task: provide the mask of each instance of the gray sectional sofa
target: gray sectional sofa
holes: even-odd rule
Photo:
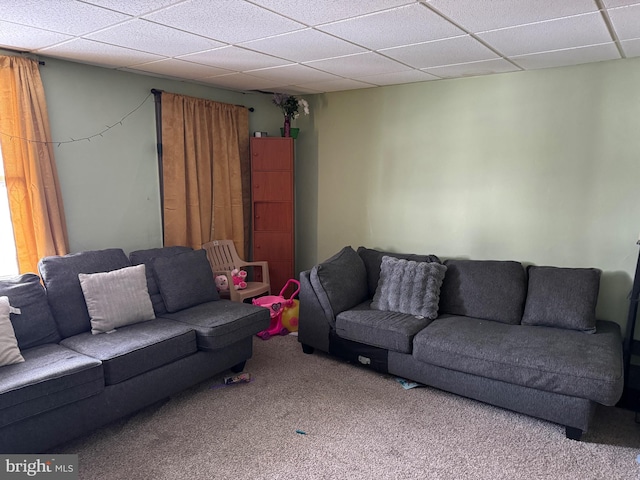
[[[270,326],[269,312],[265,308],[219,299],[205,252],[184,247],[169,247],[132,252],[128,258],[122,249],[111,249],[43,258],[39,264],[40,276],[29,274],[0,281],[0,297],[7,297],[10,307],[10,320],[22,361],[0,367],[0,453],[40,453],[181,391],[228,369],[240,372],[252,354],[252,336]]]
[[[519,262],[508,261],[440,260],[435,255],[404,255],[360,247],[357,252],[346,246],[330,259],[301,274],[299,340],[305,353],[312,353],[316,349],[389,373],[457,394],[563,425],[568,438],[579,440],[588,427],[596,404],[615,405],[623,392],[623,360],[620,328],[615,322],[596,320],[595,313],[601,271],[587,268],[525,267]]]

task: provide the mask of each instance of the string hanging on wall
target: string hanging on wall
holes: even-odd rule
[[[56,144],[58,147],[62,145],[76,142],[85,141],[85,140],[90,142],[92,138],[101,137],[107,132],[118,125],[122,126],[123,122],[130,116],[142,107],[152,95],[150,92],[141,103],[135,108],[125,115],[118,121],[110,125],[106,125],[104,129],[92,135],[80,138],[76,138],[70,137],[70,140],[52,141],[40,141],[31,139],[8,134],[0,131],[0,135],[7,137],[11,140],[17,139],[26,141],[30,143],[47,144]]]

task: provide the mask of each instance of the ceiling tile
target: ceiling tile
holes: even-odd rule
[[[573,0],[567,1],[545,0],[427,0],[427,3],[472,33],[531,23],[578,14],[598,11],[594,0]]]
[[[620,40],[627,40],[640,38],[640,3],[633,6],[617,8],[609,10],[609,16],[616,32]]]
[[[502,54],[506,56],[520,55],[610,42],[612,39],[599,12],[577,16],[492,31],[478,34],[480,38],[488,43]]]
[[[450,78],[482,75],[520,71],[521,69],[509,62],[503,59],[488,60],[437,67],[425,69],[425,71],[442,78]]]
[[[159,74],[165,74],[177,78],[196,79],[206,77],[217,76],[232,73],[231,71],[224,69],[198,64],[177,59],[167,59],[138,65],[131,66],[128,70],[136,70]]]
[[[19,50],[29,50],[41,48],[59,43],[72,38],[71,36],[59,33],[47,31],[6,22],[0,21],[0,46],[11,48],[15,48]]]
[[[257,77],[270,79],[279,81],[284,80],[288,84],[294,85],[314,81],[321,81],[332,80],[340,78],[332,74],[314,69],[304,65],[294,64],[289,65],[246,72]]]
[[[463,35],[466,33],[420,4],[411,5],[318,27],[321,30],[374,50]],[[390,28],[390,26],[397,26],[400,28]]]
[[[189,0],[179,4],[145,16],[144,18],[158,23],[170,26],[221,41],[231,43],[237,43],[288,32],[303,28],[303,25],[247,2],[240,2],[232,0],[217,0],[213,3],[209,0]]]
[[[311,62],[307,62],[308,65],[321,70],[341,76],[350,77],[372,75],[386,73],[397,72],[411,69],[406,66],[375,53],[371,52],[368,53],[358,54],[341,57],[322,60]]]
[[[335,80],[323,82],[317,82],[301,85],[302,87],[306,87],[323,92],[329,92],[376,87],[378,85],[347,79],[338,79],[340,80]]]
[[[603,0],[606,7],[610,8],[615,7],[628,5],[639,4],[640,2],[639,0]]]
[[[94,65],[113,67],[123,67],[162,59],[163,57],[156,55],[123,48],[89,40],[83,39],[77,39],[51,47],[38,50],[37,52],[54,57],[58,57],[83,62]]]
[[[323,93],[321,90],[315,90],[310,88],[294,85],[288,85],[281,87],[275,87],[271,89],[275,92],[282,93],[286,93],[294,95],[314,94]]]
[[[412,69],[412,70],[367,76],[363,77],[356,77],[356,80],[360,80],[380,86],[389,85],[411,83],[421,82],[433,80],[437,80],[440,78],[419,70]]]
[[[636,39],[632,40],[629,40],[621,42],[624,53],[627,58],[636,57],[640,56],[640,39]]]
[[[81,35],[107,26],[111,24],[131,18],[130,16],[101,8],[96,6],[68,0],[47,0],[46,5],[41,2],[18,0],[1,0],[0,5],[0,18],[3,20],[72,35]]]
[[[237,90],[264,90],[284,85],[282,82],[274,81],[256,77],[242,73],[234,73],[234,74],[204,78],[198,79],[198,82],[211,84],[225,88]]]
[[[359,47],[316,30],[312,29],[305,29],[294,32],[241,44],[241,46],[297,62],[302,62],[322,59],[330,57],[334,57],[363,52],[366,50]]]
[[[208,51],[181,56],[180,58],[185,60],[226,69],[238,71],[252,70],[289,64],[292,62],[241,48],[229,46]]]
[[[511,57],[513,61],[525,69],[537,69],[562,66],[572,65],[616,59],[620,59],[620,55],[614,43],[603,44],[548,52]]]
[[[110,44],[171,57],[215,48],[225,45],[219,42],[144,20],[135,19],[84,37]]]
[[[140,15],[156,11],[172,4],[177,3],[181,0],[110,0],[82,0],[86,3],[89,3],[97,5],[120,12],[132,15]]]
[[[417,68],[426,68],[452,64],[464,63],[497,58],[496,54],[470,36],[458,37],[409,46],[383,50],[380,53]]]
[[[314,0],[312,8],[308,8],[298,0],[254,0],[254,2],[278,13],[311,26],[366,14],[406,4],[413,3],[414,0],[378,0],[356,1],[334,0]]]

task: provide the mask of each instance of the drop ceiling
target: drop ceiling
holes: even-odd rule
[[[640,0],[243,0],[0,0],[0,48],[34,54],[44,60],[51,57],[137,73],[183,80],[238,91],[259,90],[301,94],[326,92],[571,65],[640,56]]]

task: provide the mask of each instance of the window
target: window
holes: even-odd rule
[[[2,159],[2,153],[0,148],[0,277],[7,276],[17,275],[18,271],[17,258],[9,208],[7,190]]]

